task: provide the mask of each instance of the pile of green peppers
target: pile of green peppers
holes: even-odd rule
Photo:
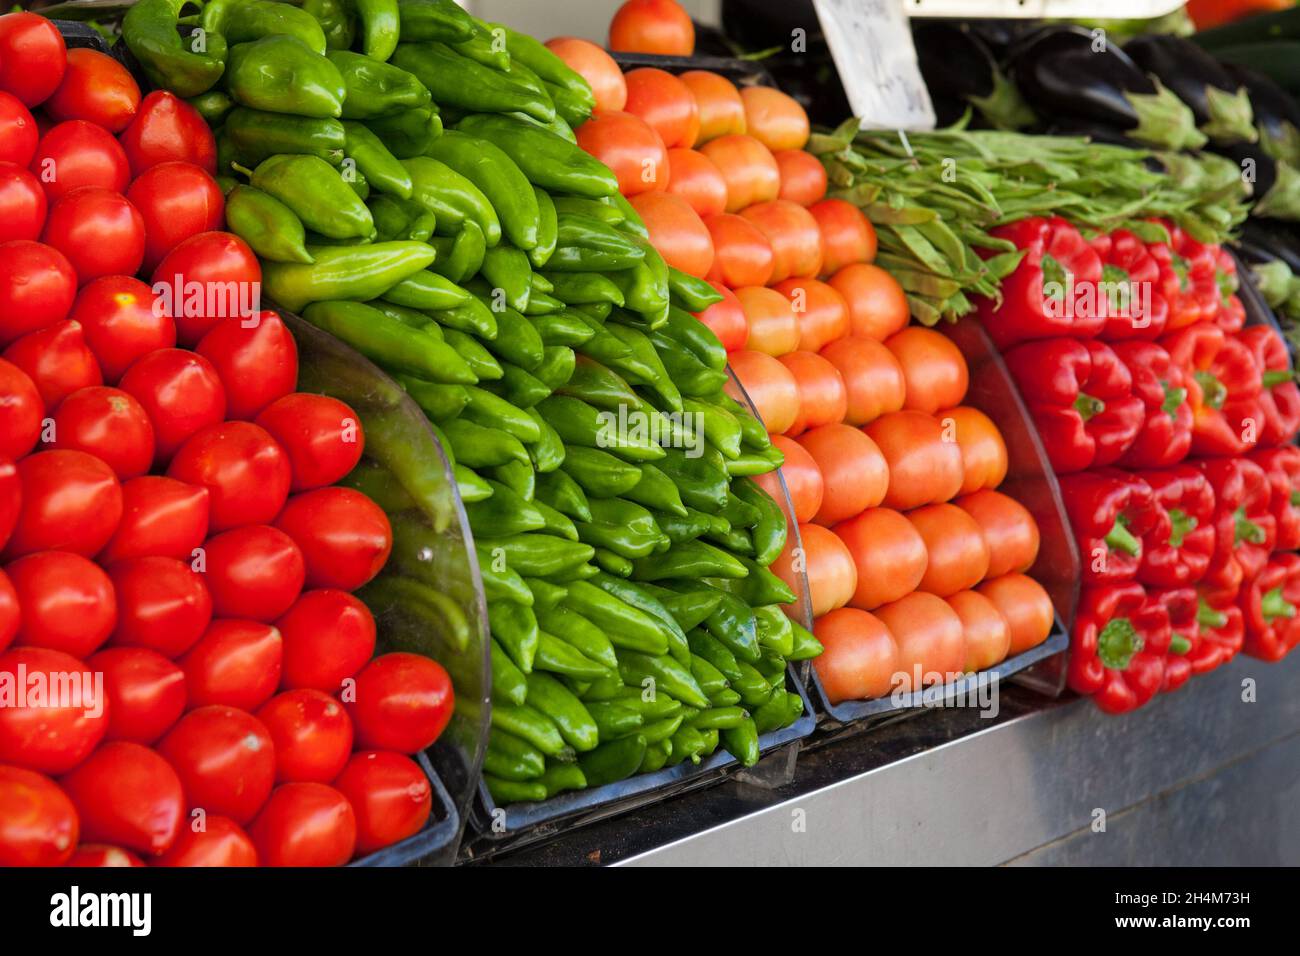
[[[206,88],[187,48],[124,26],[125,39],[162,86],[174,70],[217,133],[229,226],[260,254],[267,295],[387,369],[425,413],[448,456],[475,540],[490,621],[493,707],[484,778],[499,804],[533,801],[706,757],[722,747],[747,766],[759,760],[759,736],[789,725],[802,714],[802,698],[786,689],[787,662],[814,658],[821,645],[782,611],[796,596],[768,567],[786,545],[787,522],[780,508],[753,479],[783,462],[759,421],[727,393],[726,351],[695,314],[720,299],[708,284],[667,267],[609,170],[578,147],[573,132],[595,105],[589,85],[535,39],[477,20],[449,0],[308,0],[300,8],[266,0],[212,0],[202,15],[210,56],[221,50],[223,66]],[[368,458],[349,480],[389,509],[395,530],[391,568],[367,593],[378,603],[400,599],[446,624],[449,602],[419,577],[433,542],[410,510],[422,498],[421,479],[406,468]],[[151,28],[166,20],[177,37],[174,0],[143,0]]]

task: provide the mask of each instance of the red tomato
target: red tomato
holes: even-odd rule
[[[693,149],[671,148],[667,152],[670,171],[667,191],[684,199],[701,218],[722,213],[725,209],[727,196],[726,185],[721,173],[710,159]]]
[[[67,51],[67,68],[59,86],[43,106],[49,117],[57,122],[76,119],[89,121],[117,134],[127,127],[137,112],[141,97],[140,89],[128,70],[111,56],[88,48],[77,48]]]
[[[857,572],[851,555],[845,544],[828,529],[816,524],[799,525],[799,537],[789,535],[786,546],[770,569],[798,593],[800,589],[799,574],[801,570],[806,572],[813,616],[818,617],[844,605],[853,597],[857,583]]]
[[[187,699],[190,709],[218,705],[253,711],[272,696],[280,680],[282,646],[280,634],[273,626],[254,621],[229,619],[213,621],[201,639],[178,661],[186,676]]]
[[[738,299],[730,289],[715,281],[710,280],[710,285],[724,298],[719,302],[694,315],[711,330],[728,352],[744,348],[748,335],[748,327],[743,309]]]
[[[422,829],[429,817],[432,805],[432,789],[428,779],[417,763],[408,757],[393,752],[372,750],[355,753],[332,784],[345,796],[355,812],[357,823],[356,852],[360,855],[370,853],[414,835]]]
[[[906,294],[896,279],[883,269],[869,263],[855,263],[842,268],[831,277],[829,282],[844,298],[849,308],[852,334],[872,338],[883,341],[908,324],[910,309]]]
[[[209,539],[205,546],[207,579],[217,616],[247,619],[269,623],[284,614],[300,594],[306,573],[303,553],[292,538],[277,528],[261,525],[250,525],[228,531]]]
[[[94,356],[87,345],[80,325],[73,321],[62,321],[41,330],[29,333],[10,344],[4,353],[4,358],[24,371],[35,384],[47,411],[52,412],[74,391],[103,384],[102,375]]]
[[[79,831],[79,823],[75,807],[58,785],[42,774],[18,767],[0,765],[0,867],[61,866],[67,864],[76,849]]]
[[[91,656],[86,663],[88,668],[104,674],[104,684],[110,707],[109,725],[105,740],[126,740],[143,744],[151,744],[160,738],[183,714],[186,702],[185,678],[181,669],[164,657],[146,648],[125,647],[108,649]]]
[[[844,424],[828,424],[811,430],[799,438],[799,442],[816,462],[823,477],[825,491],[821,507],[814,519],[819,524],[830,525],[854,516],[866,509],[879,505],[885,496],[889,482],[889,469],[879,447],[865,432]]]
[[[35,153],[40,137],[36,120],[21,101],[12,95],[0,90],[0,162],[11,162],[23,167],[28,167]]]
[[[899,647],[899,670],[896,680],[897,686],[906,693],[917,690],[924,685],[948,683],[964,673],[966,650],[962,620],[944,599],[928,592],[918,591],[877,609],[875,613],[892,633]]]
[[[649,233],[650,241],[670,266],[694,276],[704,277],[712,267],[714,256],[714,245],[709,231],[696,213],[684,199],[666,192],[649,192],[634,197],[630,202],[643,219]]]
[[[92,556],[102,549],[116,530],[123,508],[120,484],[110,468],[101,460],[85,452],[57,450],[37,453],[21,460],[16,467],[22,483],[23,509],[4,553],[7,559],[49,550],[69,551],[84,557]]]
[[[63,400],[53,418],[54,425],[52,447],[64,450],[77,450],[96,456],[111,468],[121,482],[144,474],[150,469],[154,454],[153,427],[140,404],[128,394],[118,389],[100,386],[79,389]]]
[[[286,504],[275,525],[298,545],[306,564],[306,582],[309,587],[356,590],[372,579],[387,561],[392,545],[392,530],[385,512],[362,492],[342,487],[328,487],[296,495]]]
[[[93,652],[107,640],[113,629],[117,612],[116,598],[109,576],[96,565],[81,556],[60,551],[46,551],[24,557],[10,563],[6,569],[22,609],[21,624],[16,639],[17,645],[52,649],[83,658]]]
[[[437,740],[450,719],[454,705],[452,685],[448,674],[440,664],[422,655],[398,652],[381,655],[373,660],[356,675],[355,700],[343,702],[353,722],[356,743],[359,748],[395,750],[409,755],[423,750]]]
[[[810,131],[809,119],[803,107],[789,95],[773,87],[755,85],[742,88],[740,93],[745,109],[747,132],[774,152],[786,150],[801,150],[807,143]]]
[[[231,318],[252,321],[259,311],[261,271],[256,257],[249,246],[237,236],[224,232],[204,232],[189,237],[169,252],[154,271],[151,286],[163,300],[176,325],[178,343],[191,348],[223,319]]]
[[[196,823],[182,829],[171,849],[156,860],[154,865],[166,867],[257,867],[257,853],[250,837],[232,820],[226,817],[208,814],[204,817],[202,830],[195,830]]]
[[[878,618],[864,610],[844,607],[834,610],[815,621],[815,636],[823,644],[824,652],[814,660],[814,665],[828,699],[834,704],[844,700],[880,698],[888,695],[892,689],[892,679],[898,668],[898,648],[888,629]]]
[[[263,865],[276,867],[341,866],[352,857],[356,842],[356,817],[344,795],[323,783],[295,782],[278,786],[250,828],[250,834],[257,848],[259,859]]]
[[[266,524],[275,519],[288,499],[291,476],[288,458],[276,441],[262,428],[249,422],[227,422],[206,427],[187,440],[173,458],[167,472],[169,477],[208,489],[210,493],[209,528],[214,533],[245,525]]]
[[[795,379],[799,394],[799,412],[786,433],[795,437],[808,429],[843,421],[847,405],[847,395],[843,378],[834,365],[814,352],[794,351],[778,359],[790,370]]]
[[[56,249],[34,241],[17,240],[0,244],[0,347],[24,335],[64,320],[72,306],[77,287],[77,276],[66,257]]]
[[[769,240],[774,254],[772,281],[779,282],[789,277],[810,278],[817,275],[822,266],[822,249],[820,235],[815,221],[809,211],[789,201],[777,199],[769,202],[757,203],[744,209],[740,214],[755,225]]]
[[[41,183],[51,204],[76,189],[86,186],[95,186],[119,193],[124,192],[130,180],[130,168],[121,146],[113,136],[98,125],[80,120],[71,120],[54,126],[42,136],[29,167]]]
[[[915,590],[926,573],[928,556],[924,539],[906,516],[887,508],[871,508],[833,526],[832,530],[846,545],[852,556],[858,573],[856,590],[849,604],[868,611],[899,599]]]
[[[10,688],[43,686],[47,688],[67,686],[71,693],[35,698],[30,691],[12,706],[0,707],[0,762],[54,775],[64,773],[81,763],[101,741],[108,726],[108,701],[98,695],[94,675],[78,659],[60,651],[34,647],[15,647],[0,655],[0,676]]]
[[[48,204],[44,191],[34,176],[24,167],[13,163],[0,161],[0,242],[38,239],[44,226]]]
[[[700,70],[683,72],[679,78],[690,90],[697,104],[700,126],[697,143],[701,143],[730,134],[744,134],[746,130],[744,106],[737,89],[731,81],[716,73]]]
[[[775,285],[775,289],[790,300],[792,309],[798,321],[800,333],[799,349],[817,352],[828,344],[838,341],[848,335],[850,324],[847,304],[839,293],[832,287],[815,279],[805,278],[789,278]]]
[[[903,371],[906,384],[905,408],[931,414],[960,405],[965,397],[969,382],[969,372],[963,353],[952,340],[940,332],[919,326],[908,326],[885,340],[885,345],[896,357]]]
[[[924,540],[928,558],[927,569],[917,589],[946,597],[979,584],[987,575],[989,564],[989,550],[979,525],[966,512],[951,503],[937,503],[912,510],[906,516]]]
[[[273,740],[277,766],[277,782],[305,781],[328,782],[337,777],[347,762],[352,750],[353,734],[351,720],[337,699],[317,690],[300,689],[286,691],[274,697],[259,709],[256,715],[267,728]]]
[[[224,421],[226,405],[225,391],[215,369],[206,358],[182,349],[168,348],[147,354],[132,365],[119,381],[120,388],[135,397],[144,408],[154,427],[156,463],[167,463],[184,442],[204,427]]]
[[[188,650],[206,633],[212,617],[212,601],[201,576],[181,561],[164,557],[141,557],[113,563],[108,569],[116,592],[119,612],[117,625],[113,635],[113,645],[147,648],[169,659],[175,659]]]
[[[188,806],[203,808],[207,814],[229,817],[239,825],[246,825],[264,805],[274,785],[275,759],[273,744],[265,726],[248,712],[228,706],[204,706],[187,713],[158,744],[157,750],[175,769],[183,784]]]
[[[624,77],[628,91],[625,111],[639,117],[658,132],[667,148],[683,147],[688,149],[694,145],[699,132],[700,123],[697,104],[688,87],[677,77],[663,70],[648,67],[630,70]]]
[[[195,557],[195,551],[207,537],[209,504],[209,493],[206,489],[160,476],[142,476],[122,484],[123,514],[117,530],[98,557],[105,563],[133,558],[154,556],[189,561]]]
[[[12,642],[19,630],[21,619],[21,611],[17,593],[9,577],[4,571],[0,569],[0,652],[4,651]]]
[[[67,65],[66,45],[56,26],[43,16],[28,12],[13,12],[0,17],[0,89],[14,95],[30,108],[41,103],[57,90],[64,76]]]
[[[626,112],[598,109],[592,114],[592,118],[577,130],[578,145],[610,168],[617,175],[620,193],[628,197],[649,191],[666,189],[669,177],[669,168],[666,148],[660,135],[641,119]]]
[[[44,404],[35,385],[27,374],[11,362],[0,358],[0,459],[15,460],[30,452],[39,438],[44,414]],[[7,535],[0,535],[1,549]]]
[[[66,865],[70,867],[91,868],[121,868],[144,867],[148,865],[136,855],[122,848],[100,844],[81,844]]]
[[[298,358],[294,338],[275,312],[262,312],[251,329],[244,322],[225,321],[218,324],[199,342],[196,351],[212,363],[223,383],[227,397],[227,418],[252,421],[271,403],[293,392],[298,379]]]
[[[827,189],[827,178],[825,167],[818,159],[802,149],[785,149],[774,153],[781,179],[779,198],[808,208],[823,199]]]
[[[989,598],[977,592],[966,590],[950,596],[947,601],[962,621],[966,650],[964,669],[968,672],[977,672],[992,667],[1006,658],[1010,642],[1010,628],[1006,619]]]
[[[701,146],[700,151],[717,166],[727,183],[728,193],[727,212],[738,212],[753,204],[777,199],[780,189],[780,172],[772,153],[757,140],[748,135],[732,134],[712,140]]]
[[[820,354],[831,362],[841,373],[845,381],[848,400],[845,422],[852,425],[865,425],[881,415],[901,410],[905,400],[906,386],[902,368],[893,354],[880,342],[874,339],[855,335],[849,335],[831,342],[821,349]]]
[[[167,761],[145,746],[124,741],[105,743],[78,768],[60,780],[79,813],[83,837],[89,840],[117,844],[146,855],[158,856],[169,848],[180,831],[185,802],[180,779]]]
[[[729,354],[731,369],[748,397],[756,409],[762,423],[772,434],[782,434],[795,420],[798,414],[799,395],[797,383],[788,369],[772,356],[760,351],[745,349]]]
[[[690,17],[675,0],[626,0],[615,14],[610,24],[609,49],[620,52],[648,53],[675,56],[691,56],[694,51],[694,26]]]
[[[833,275],[845,266],[855,263],[869,263],[876,257],[877,239],[873,226],[857,206],[841,199],[825,199],[811,206],[809,210],[817,223],[822,242],[824,256],[822,266],[822,274]]]
[[[626,103],[627,91],[621,68],[605,50],[598,45],[587,40],[571,37],[559,37],[546,41],[546,47],[586,80],[595,94],[595,109],[609,111],[622,111]]]
[[[127,196],[142,215],[145,234],[144,270],[153,270],[172,249],[191,236],[221,229],[224,224],[224,197],[215,180],[202,168],[192,163],[175,161],[154,165],[139,175],[129,188]]]
[[[811,456],[796,440],[780,435],[771,435],[771,441],[784,455],[784,463],[779,471],[788,491],[796,521],[802,524],[811,521],[820,508],[824,492],[823,479],[819,468]],[[754,478],[775,501],[779,502],[783,499],[777,472],[771,472]]]
[[[132,175],[138,176],[152,166],[169,161],[192,162],[212,175],[216,175],[216,143],[206,122],[194,107],[169,92],[155,91],[146,95],[130,125],[121,133],[121,142],[129,161]]]
[[[352,471],[360,460],[364,446],[364,436],[357,413],[346,404],[331,397],[306,393],[292,393],[271,403],[256,417],[256,422],[276,439],[289,457],[292,475],[291,489],[296,492],[334,484]]]
[[[149,287],[139,280],[128,276],[104,276],[83,286],[77,295],[68,318],[81,324],[86,342],[98,361],[105,383],[116,384],[135,360],[151,352],[176,346],[175,324],[161,307]]]
[[[373,656],[376,640],[376,625],[371,613],[364,603],[347,592],[335,589],[306,591],[275,624],[281,633],[283,641],[282,687],[289,689],[313,689],[337,694],[344,680],[356,674]]]
[[[707,277],[712,283],[734,289],[766,286],[771,279],[774,262],[772,247],[766,236],[752,223],[738,215],[726,213],[709,216],[704,222],[713,240],[715,255],[712,267]]]
[[[780,356],[797,349],[800,337],[799,323],[793,311],[790,301],[774,289],[759,286],[739,288],[735,290],[744,312],[749,330],[746,348],[775,356]],[[768,422],[769,431],[783,431]]]

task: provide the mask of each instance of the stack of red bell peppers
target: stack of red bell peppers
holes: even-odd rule
[[[984,302],[980,315],[1018,385],[1056,474],[1080,553],[1083,588],[1076,617],[1069,670],[1070,686],[1113,714],[1131,710],[1232,658],[1238,652],[1277,661],[1300,642],[1300,557],[1290,553],[1300,547],[1300,448],[1292,443],[1300,427],[1300,398],[1286,345],[1270,325],[1246,326],[1234,261],[1223,248],[1200,243],[1167,222],[1143,223],[1140,236],[1125,229],[1089,238],[1062,218],[1035,218],[1004,227],[1000,233],[1027,253],[1015,273],[1004,282],[1002,302]]]

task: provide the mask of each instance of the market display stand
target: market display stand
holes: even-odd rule
[[[1300,658],[1293,656],[1273,666],[1242,657],[1121,718],[1102,715],[1087,699],[1052,700],[1004,686],[997,718],[983,718],[973,708],[938,711],[801,754],[793,783],[771,791],[732,781],[565,834],[547,844],[500,856],[505,865],[1044,865],[1300,865],[1300,698],[1293,691],[1300,678]],[[1105,832],[1094,832],[1094,821],[1104,821]],[[1256,702],[1242,701],[1248,689]]]

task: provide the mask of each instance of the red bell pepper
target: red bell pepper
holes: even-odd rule
[[[1055,338],[1024,343],[1008,351],[1003,358],[1024,397],[1055,471],[1060,475],[1115,463],[1135,440],[1144,420],[1143,400],[1131,394],[1133,378],[1113,350],[1102,342]]]
[[[1300,550],[1300,447],[1293,445],[1286,445],[1273,449],[1261,449],[1248,456],[1264,470],[1270,485],[1270,502],[1269,509],[1276,523],[1276,535],[1275,546],[1276,550],[1291,551]]]
[[[1244,588],[1240,600],[1245,626],[1244,652],[1250,656],[1273,662],[1280,660],[1300,643],[1300,554],[1276,554],[1259,575]]]
[[[982,301],[979,316],[1000,350],[1023,341],[1068,335],[1082,337],[1094,337],[1105,324],[1105,317],[1096,307],[1095,296],[1102,273],[1101,260],[1075,227],[1060,217],[1034,217],[994,229],[993,235],[1008,240],[1027,253],[1015,270],[1002,281],[1002,302]]]
[[[1143,536],[1141,561],[1137,576],[1140,583],[1155,588],[1179,588],[1196,583],[1205,575],[1215,550],[1215,497],[1208,480],[1203,472],[1188,464],[1165,470],[1140,472],[1140,476],[1152,489],[1155,506],[1156,520]]]
[[[1123,342],[1112,345],[1113,349],[1130,373],[1133,384],[1132,391],[1144,404],[1144,421],[1133,443],[1118,461],[1121,466],[1132,468],[1161,468],[1175,464],[1187,456],[1191,446],[1193,417],[1184,369],[1174,362],[1166,350],[1155,342]]]
[[[1246,457],[1202,460],[1194,463],[1206,476],[1214,493],[1216,504],[1214,524],[1216,535],[1215,552],[1204,579],[1213,587],[1229,587],[1238,574],[1232,567],[1234,560],[1240,567],[1240,580],[1250,581],[1264,568],[1276,538],[1276,520],[1270,511],[1271,487],[1263,468]]]
[[[1235,333],[1241,330],[1245,324],[1246,314],[1245,306],[1237,294],[1240,284],[1235,258],[1225,249],[1219,248],[1216,259],[1216,282],[1220,295],[1219,307],[1214,320],[1215,324],[1227,333]]]
[[[1079,550],[1082,567],[1082,580],[1085,585],[1098,585],[1134,580],[1142,560],[1142,537],[1153,528],[1158,519],[1152,489],[1138,476],[1114,470],[1105,470],[1067,475],[1060,478],[1060,490]]]
[[[1241,433],[1251,437],[1248,427],[1251,415],[1258,414],[1253,428],[1256,447],[1272,447],[1291,441],[1300,429],[1300,388],[1296,383],[1287,347],[1280,335],[1269,325],[1257,325],[1242,330],[1235,336],[1252,354],[1261,373],[1261,389],[1255,399],[1242,402],[1226,401],[1223,411],[1228,421]]]
[[[1098,302],[1105,308],[1105,324],[1097,337],[1109,342],[1137,339],[1154,340],[1164,331],[1168,318],[1169,305],[1159,291],[1159,265],[1139,238],[1130,231],[1121,229],[1095,238],[1090,243],[1102,262],[1102,292]]]
[[[1135,582],[1084,588],[1080,596],[1068,666],[1069,686],[1078,693],[1090,695],[1101,710],[1108,713],[1123,713],[1144,705],[1161,689],[1171,636],[1170,617],[1163,605],[1149,603],[1143,588]]]
[[[1244,402],[1258,399],[1261,382],[1260,370],[1252,354],[1246,346],[1211,323],[1200,322],[1195,325],[1166,334],[1160,340],[1175,362],[1191,373],[1188,379],[1189,396],[1193,414],[1193,434],[1191,450],[1192,455],[1221,456],[1242,454],[1249,446],[1238,427],[1229,421],[1223,410],[1227,402]]]
[[[1190,655],[1194,674],[1205,673],[1233,659],[1242,648],[1244,637],[1244,621],[1241,609],[1236,605],[1237,591],[1226,594],[1209,593],[1203,588],[1198,590],[1198,619],[1200,642]]]
[[[1169,304],[1168,331],[1174,331],[1202,321],[1213,321],[1217,315],[1221,295],[1217,281],[1218,247],[1198,243],[1178,227],[1167,223],[1162,223],[1170,235],[1170,242],[1150,244],[1148,250],[1159,266],[1158,288]]]
[[[1170,692],[1185,684],[1194,673],[1193,658],[1198,651],[1201,643],[1198,615],[1199,599],[1196,590],[1192,587],[1148,591],[1147,598],[1149,603],[1163,606],[1169,618],[1171,633],[1168,651],[1164,661],[1164,670],[1161,692]]]

